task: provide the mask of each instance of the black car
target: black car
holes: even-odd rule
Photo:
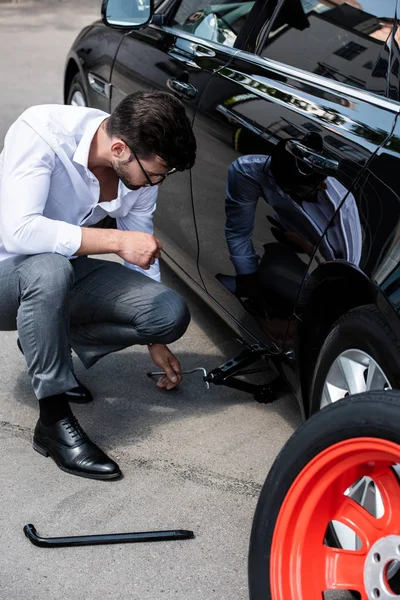
[[[259,1],[157,0],[151,6],[148,0],[103,2],[102,19],[85,28],[75,41],[65,64],[64,102],[111,111],[125,95],[143,89],[169,90],[185,102],[198,143],[197,161],[192,171],[173,175],[162,186],[155,218],[156,235],[164,242],[164,259],[221,315],[250,346],[233,366],[237,369],[262,354],[269,354],[296,394],[305,417],[332,402],[357,392],[400,387],[400,228],[399,26],[396,15],[397,0],[263,0]]]

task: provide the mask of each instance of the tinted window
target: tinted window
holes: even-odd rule
[[[210,0],[183,0],[171,25],[181,30],[195,35],[200,38],[220,43],[227,46],[233,47],[237,37],[244,24],[249,13],[255,3],[254,1],[243,1],[235,2],[222,0],[220,3],[210,3]]]
[[[379,93],[385,94],[389,55],[387,42],[392,32],[396,5],[396,0],[286,0],[272,23],[261,54],[267,57],[340,82]]]

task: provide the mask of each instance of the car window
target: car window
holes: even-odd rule
[[[171,24],[172,27],[192,34],[202,39],[219,43],[233,48],[237,37],[245,22],[247,17],[255,3],[254,1],[239,1],[235,2],[222,0],[221,2],[214,3],[210,3],[210,0],[183,0],[179,7]]]
[[[388,69],[389,51],[386,43],[392,32],[396,6],[396,0],[285,0],[274,18],[262,48],[261,54],[266,57],[349,85],[379,93],[385,93]]]

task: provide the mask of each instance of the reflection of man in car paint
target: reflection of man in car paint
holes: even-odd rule
[[[305,253],[312,255],[318,243],[321,256],[326,260],[342,259],[356,265],[360,262],[362,234],[358,211],[354,198],[335,177],[320,175],[314,171],[299,170],[297,159],[286,151],[284,142],[280,142],[271,158],[264,155],[247,155],[240,157],[230,165],[226,190],[226,221],[225,232],[231,260],[236,270],[236,295],[244,297],[256,296],[266,288],[276,291],[281,285],[281,293],[293,303],[306,268],[297,254]],[[264,245],[265,253],[261,261],[254,248],[252,238],[256,208],[260,196],[274,209],[272,234],[277,241]],[[302,142],[307,146],[322,143],[322,139],[317,134],[309,134]],[[347,194],[346,200],[339,212],[338,208]]]

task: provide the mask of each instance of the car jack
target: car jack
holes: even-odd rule
[[[287,386],[280,377],[266,384],[256,384],[238,379],[241,376],[265,372],[271,370],[264,366],[259,368],[251,369],[245,369],[259,360],[273,356],[274,353],[269,349],[258,344],[250,345],[239,338],[238,342],[242,344],[246,348],[235,357],[227,361],[218,367],[208,372],[202,366],[188,371],[182,370],[177,374],[191,374],[195,372],[202,372],[207,389],[209,389],[211,383],[215,385],[220,385],[228,387],[252,394],[256,402],[268,404],[277,399],[288,390]],[[164,372],[152,372],[147,374],[149,377],[166,374]]]

